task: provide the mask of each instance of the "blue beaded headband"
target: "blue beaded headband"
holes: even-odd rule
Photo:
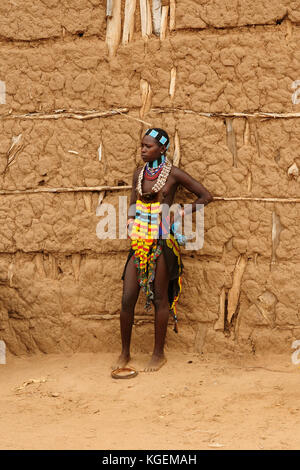
[[[147,129],[145,133],[145,135],[148,135],[152,137],[157,140],[161,144],[166,146],[166,151],[169,147],[169,139],[160,131],[162,130],[154,129]]]

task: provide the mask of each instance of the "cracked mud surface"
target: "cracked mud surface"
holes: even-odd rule
[[[125,46],[120,35],[114,56],[108,46],[105,2],[98,0],[25,0],[4,1],[0,5],[0,192],[0,248],[0,336],[13,354],[40,352],[107,352],[109,347],[118,348],[118,316],[122,286],[121,276],[129,244],[126,240],[98,240],[96,232],[101,204],[110,203],[116,207],[119,196],[128,196],[133,170],[140,161],[140,138],[149,124],[168,129],[171,139],[170,158],[179,151],[179,166],[200,180],[218,200],[205,209],[204,247],[198,251],[183,251],[185,270],[179,312],[180,334],[176,339],[170,330],[167,341],[176,350],[206,352],[239,350],[254,354],[264,350],[287,354],[300,329],[299,211],[300,125],[299,114],[299,2],[289,0],[239,1],[175,1],[173,30],[169,21],[163,41],[152,33],[148,39],[142,39],[139,1],[136,5],[133,35]],[[144,313],[142,297],[137,308],[136,348],[144,351],[144,337],[152,330],[153,316]],[[109,112],[114,108],[125,108],[125,113],[86,119],[88,112]],[[58,188],[68,188],[68,193],[43,192],[14,194],[7,191],[54,191]],[[103,185],[121,189],[98,192],[88,189]],[[185,191],[179,191],[178,202],[192,201]],[[118,18],[123,29],[125,18],[124,1]],[[270,119],[260,113],[273,113]],[[76,192],[84,186],[87,192]]]
[[[10,449],[299,449],[298,367],[291,363],[292,343],[300,337],[300,247],[299,232],[300,58],[299,53],[300,25],[299,0],[197,0],[163,1],[164,8],[170,4],[170,17],[162,40],[153,34],[143,39],[140,2],[136,2],[132,33],[126,46],[121,35],[125,20],[125,1],[115,0],[116,29],[108,32],[104,0],[1,0],[0,13],[0,339],[6,342],[8,363],[1,366],[0,410],[2,429],[0,448]],[[166,344],[168,363],[155,374],[140,374],[133,380],[115,381],[110,377],[110,367],[119,353],[119,312],[122,286],[121,277],[129,246],[126,240],[98,240],[96,233],[102,203],[117,206],[119,196],[128,196],[133,171],[140,162],[140,138],[148,126],[166,128],[171,138],[169,155],[178,157],[178,165],[203,183],[218,200],[205,209],[204,247],[198,251],[183,251],[184,266],[183,291],[178,307],[179,335],[174,335],[170,321]],[[133,366],[144,368],[153,344],[153,314],[144,312],[142,295],[138,303],[133,331]],[[189,203],[192,198],[180,189],[177,201]],[[110,187],[105,192],[90,189],[96,186]],[[69,192],[54,192],[65,187]]]

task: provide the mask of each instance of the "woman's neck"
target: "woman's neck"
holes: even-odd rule
[[[148,166],[151,168],[155,169],[158,168],[158,167],[161,163],[165,161],[165,155],[161,155],[159,158],[151,162],[148,162]]]

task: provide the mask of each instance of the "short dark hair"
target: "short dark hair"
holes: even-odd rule
[[[160,128],[150,128],[146,131],[145,135],[148,135],[152,137],[157,141],[160,146],[165,146],[167,150],[169,146],[169,137],[166,131]]]

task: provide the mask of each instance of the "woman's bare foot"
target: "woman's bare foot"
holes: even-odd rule
[[[155,355],[153,354],[147,366],[145,367],[144,372],[151,372],[159,370],[167,361],[166,357],[163,355]]]
[[[124,368],[131,359],[130,354],[126,354],[122,353],[119,357],[115,363],[112,367],[113,370],[121,368]]]

